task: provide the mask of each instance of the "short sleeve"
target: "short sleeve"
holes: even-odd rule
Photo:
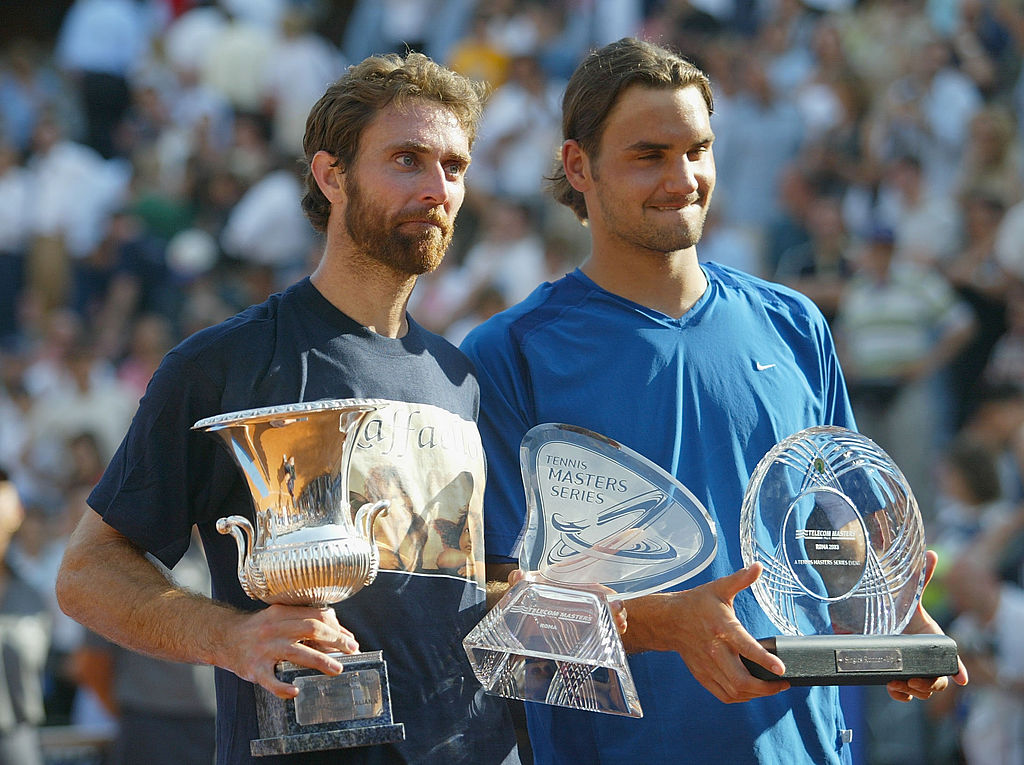
[[[213,386],[200,368],[185,356],[172,351],[163,361],[150,382],[125,437],[88,501],[90,505],[111,526],[171,568],[188,548],[192,526],[211,515],[203,509],[218,506],[230,487],[214,484],[215,464],[228,457],[210,435],[190,429],[196,421],[217,412],[218,401]]]
[[[523,437],[532,424],[532,407],[528,403],[528,377],[523,362],[514,348],[506,328],[501,325],[487,325],[472,332],[463,343],[462,349],[476,365],[480,391],[479,426],[488,468],[484,505],[485,548],[490,562],[511,562],[516,558],[515,547],[525,520],[525,496],[519,466],[519,446]]]

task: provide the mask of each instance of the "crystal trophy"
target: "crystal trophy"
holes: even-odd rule
[[[389,506],[388,500],[364,504],[352,513],[348,487],[349,469],[356,438],[366,415],[389,404],[377,399],[336,399],[252,409],[202,419],[192,427],[220,436],[244,475],[254,501],[254,523],[242,516],[221,517],[216,524],[219,532],[233,535],[239,551],[238,579],[248,597],[271,604],[324,606],[341,601],[373,582],[378,572],[379,554],[374,538],[374,519]],[[255,686],[259,738],[250,742],[250,753],[255,757],[344,748],[402,741],[405,737],[403,723],[393,723],[386,663],[380,651],[351,654],[331,654],[344,665],[341,674],[333,677],[286,661],[275,666],[277,678],[300,688],[295,699],[281,699],[260,686]]]
[[[741,510],[741,548],[744,565],[761,562],[764,572],[751,587],[756,600],[782,634],[759,641],[787,664],[784,679],[795,685],[885,684],[891,680],[956,674],[958,668],[956,642],[944,635],[901,635],[914,613],[925,585],[925,534],[918,505],[906,478],[887,454],[866,436],[840,427],[820,426],[803,430],[779,442],[758,463],[747,486]],[[763,679],[779,679],[759,665],[744,659],[749,671]]]
[[[549,422],[530,429],[520,445],[520,463],[526,494],[527,517],[519,554],[519,566],[526,574],[463,640],[473,670],[486,691],[505,697],[640,718],[643,714],[624,649],[613,620],[608,598],[629,599],[656,592],[693,577],[709,564],[717,551],[716,527],[703,505],[676,479],[648,459],[609,438],[580,427]]]

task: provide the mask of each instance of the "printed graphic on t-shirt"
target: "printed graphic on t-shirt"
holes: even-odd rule
[[[357,438],[349,479],[352,508],[383,499],[391,500],[390,509],[377,517],[374,534],[380,553],[380,569],[463,577],[484,584],[482,514],[484,479],[483,452],[476,424],[434,406],[394,402],[368,416]]]

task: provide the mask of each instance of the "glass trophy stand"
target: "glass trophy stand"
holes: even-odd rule
[[[572,425],[549,423],[533,427],[522,440],[520,458],[528,514],[519,553],[519,566],[526,574],[463,640],[473,670],[486,691],[507,697],[598,712],[638,717],[643,714],[624,649],[614,623],[608,598],[629,599],[656,592],[693,577],[709,564],[717,551],[716,527],[702,504],[679,482],[645,457],[602,435]]]
[[[788,668],[783,678],[795,685],[883,684],[895,679],[956,674],[957,650],[955,642],[945,635],[902,635],[922,596],[925,570],[925,535],[918,506],[908,482],[889,456],[866,436],[843,428],[824,426],[803,430],[779,442],[758,463],[747,486],[741,512],[741,550],[745,567],[760,561],[765,571],[752,587],[756,600],[782,634],[760,642],[782,659]],[[762,679],[779,679],[759,665],[744,660],[751,672]]]

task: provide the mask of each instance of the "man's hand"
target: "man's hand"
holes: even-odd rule
[[[915,678],[893,681],[887,684],[888,693],[894,700],[906,702],[915,698],[928,699],[932,694],[946,690],[950,678],[943,676],[936,678]],[[923,607],[919,601],[916,610],[904,632],[906,634],[944,634],[941,628]],[[925,588],[931,580],[937,561],[937,554],[931,550],[926,551]],[[967,670],[958,657],[958,671],[952,678],[956,684],[963,686],[968,683]]]
[[[296,686],[279,681],[274,673],[275,664],[284,660],[331,675],[338,675],[342,670],[343,664],[327,654],[331,652],[354,653],[360,649],[352,633],[340,624],[333,609],[300,606],[272,605],[265,609],[253,613],[238,614],[228,630],[229,641],[223,658],[215,662],[246,680],[260,685],[281,698],[293,698],[299,693]]]
[[[630,601],[630,630],[625,639],[627,650],[634,652],[646,650],[677,651],[695,678],[721,702],[733,703],[776,694],[791,687],[787,681],[762,681],[752,676],[739,658],[744,656],[780,676],[785,670],[784,662],[759,644],[745,629],[736,617],[733,605],[735,596],[754,582],[761,574],[761,564],[754,565],[690,590],[649,595]]]

